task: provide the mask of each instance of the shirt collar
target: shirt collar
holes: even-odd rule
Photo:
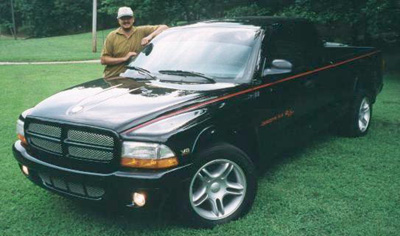
[[[117,34],[124,35],[122,27],[119,27],[117,31]],[[131,35],[132,36],[136,31],[136,27],[133,27],[133,31]]]

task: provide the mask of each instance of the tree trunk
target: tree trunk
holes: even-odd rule
[[[14,39],[17,40],[17,34],[16,29],[15,18],[14,13],[13,0],[10,0],[11,6],[11,13],[12,17],[13,29],[12,31],[14,36]]]

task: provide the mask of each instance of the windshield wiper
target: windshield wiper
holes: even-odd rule
[[[149,71],[143,68],[135,66],[127,66],[128,69],[132,69],[138,71],[138,72],[146,75],[152,79],[156,79],[156,76],[155,76]]]
[[[188,71],[178,70],[160,70],[159,73],[164,74],[174,75],[183,76],[191,76],[200,77],[205,79],[211,83],[215,83],[217,82],[213,79],[201,73],[197,72]]]

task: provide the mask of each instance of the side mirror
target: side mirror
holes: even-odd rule
[[[142,52],[147,56],[152,52],[153,48],[153,44],[151,43],[149,44],[144,48]]]
[[[289,73],[292,71],[292,67],[293,67],[292,63],[286,60],[280,59],[274,59],[271,64],[271,68],[266,68],[263,72],[262,76],[278,74]]]
[[[132,56],[125,62],[125,66],[126,64],[127,66],[133,61],[135,57],[133,56]]]

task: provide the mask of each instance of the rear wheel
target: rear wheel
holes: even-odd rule
[[[343,133],[347,136],[353,137],[357,137],[366,135],[370,126],[372,115],[372,105],[370,96],[364,91],[362,90],[357,92],[356,96],[350,110],[348,114],[345,118],[343,126]]]
[[[358,115],[358,129],[361,133],[365,133],[369,127],[371,116],[371,105],[368,97],[363,97],[361,104],[359,108]]]
[[[254,200],[256,189],[256,179],[254,167],[245,153],[233,146],[226,144],[222,144],[213,147],[197,155],[190,181],[186,187],[185,195],[186,195],[184,202],[185,206],[184,210],[191,224],[197,227],[211,227],[234,220],[244,215],[250,208]]]

